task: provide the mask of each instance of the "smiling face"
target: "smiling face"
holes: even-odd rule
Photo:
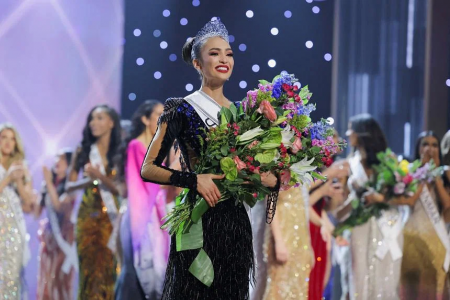
[[[439,141],[433,136],[427,136],[421,139],[420,146],[419,151],[421,159],[422,157],[422,162],[425,163],[429,162],[431,158],[433,158],[438,157],[439,153]]]
[[[0,148],[2,156],[3,156],[7,157],[12,155],[16,147],[16,139],[13,130],[7,129],[5,129],[0,132]]]
[[[112,119],[105,109],[99,107],[92,112],[91,119],[89,123],[89,127],[94,137],[98,138],[106,134],[109,134],[113,128],[114,127],[114,123]]]
[[[233,52],[228,42],[220,37],[212,37],[207,40],[202,47],[200,58],[193,61],[194,67],[202,74],[204,81],[216,84],[222,84],[229,79],[232,73],[234,65]]]

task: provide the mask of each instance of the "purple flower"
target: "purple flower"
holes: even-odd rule
[[[323,140],[325,139],[325,135],[329,127],[329,126],[326,122],[322,121],[320,121],[315,123],[309,128],[311,135],[312,139],[316,139]]]
[[[314,104],[309,104],[305,106],[298,106],[297,110],[297,114],[301,115],[310,116],[311,112],[316,110],[316,108]]]

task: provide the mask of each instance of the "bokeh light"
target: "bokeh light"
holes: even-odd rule
[[[162,41],[160,44],[161,49],[166,49],[168,47],[168,43],[166,41]]]
[[[311,48],[313,47],[313,42],[311,41],[307,41],[305,44],[306,47],[310,49]]]
[[[255,73],[260,71],[260,66],[258,64],[254,64],[252,67],[252,71],[255,72]]]
[[[170,12],[170,11],[166,9],[166,10],[163,11],[163,16],[165,17],[169,17],[171,13]]]
[[[136,62],[138,66],[139,65],[140,66],[144,64],[144,59],[140,57],[141,58],[137,58]]]
[[[272,28],[270,32],[271,32],[272,35],[278,35],[279,31],[278,28],[274,28],[276,27]]]
[[[161,72],[157,71],[154,73],[154,78],[156,79],[160,79],[162,76]]]
[[[139,37],[141,34],[141,30],[139,29],[135,29],[133,32],[134,36]]]
[[[247,82],[245,81],[240,81],[240,82],[239,84],[240,88],[245,89],[247,86]]]
[[[128,95],[128,99],[131,101],[137,100],[135,99],[137,98],[135,93],[131,93]]]
[[[270,59],[268,62],[269,67],[274,68],[276,65],[276,61],[274,59]]]
[[[327,53],[324,55],[324,59],[327,61],[331,61],[332,57],[333,56],[329,53]]]

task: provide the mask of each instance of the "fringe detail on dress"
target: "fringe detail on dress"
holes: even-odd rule
[[[191,264],[200,250],[189,250],[177,252],[175,236],[172,236],[169,262],[167,267],[162,300],[179,300],[183,299],[196,300],[210,299],[221,300],[244,300],[249,299],[249,288],[250,278],[254,283],[255,277],[251,224],[245,209],[242,205],[235,205],[235,200],[229,199],[208,210],[202,218],[204,242],[204,250],[212,260],[215,276],[211,287],[205,286],[188,271]]]

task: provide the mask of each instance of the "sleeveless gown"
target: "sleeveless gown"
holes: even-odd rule
[[[171,237],[170,251],[163,292],[162,300],[203,299],[213,299],[222,300],[236,299],[243,300],[249,298],[249,288],[250,278],[253,277],[254,265],[251,224],[244,206],[235,204],[235,199],[230,199],[220,203],[206,212],[202,218],[204,245],[203,249],[210,256],[214,269],[214,281],[210,287],[205,286],[188,271],[199,250],[176,251],[175,235]],[[143,168],[147,163],[150,177],[154,183],[190,188],[192,200],[196,189],[196,176],[193,172],[194,166],[200,154],[201,146],[199,136],[204,136],[203,132],[207,129],[205,125],[193,107],[182,98],[172,98],[166,101],[164,111],[160,119],[157,132],[147,153],[147,158]],[[177,171],[167,168],[162,165],[176,139],[181,152],[181,161],[182,171]]]

